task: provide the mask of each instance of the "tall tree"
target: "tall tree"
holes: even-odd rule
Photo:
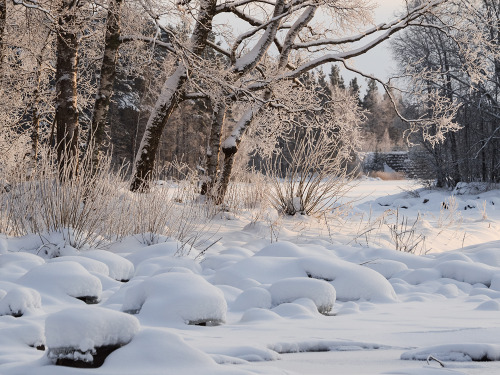
[[[100,70],[98,91],[97,90],[91,125],[88,134],[88,138],[87,147],[92,149],[92,156],[95,164],[97,164],[101,153],[105,151],[106,125],[111,97],[112,97],[118,59],[118,52],[120,44],[120,13],[123,0],[110,0],[108,6],[103,57]]]
[[[4,37],[5,32],[7,15],[7,7],[6,0],[0,0],[0,77],[3,71],[4,53],[4,43],[5,35]]]
[[[341,89],[345,89],[345,86],[344,79],[340,74],[340,69],[337,65],[331,64],[331,69],[329,75],[329,80],[332,87],[336,87]]]
[[[359,105],[361,105],[360,92],[360,87],[357,80],[357,77],[354,77],[349,83],[349,91],[358,101]]]
[[[55,111],[56,133],[56,144],[58,161],[61,167],[67,165],[73,161],[77,154],[77,145],[79,133],[79,121],[77,99],[78,52],[77,19],[77,13],[80,2],[77,0],[61,0],[60,6],[58,11],[57,32],[57,55],[55,79],[56,83],[56,106]]]

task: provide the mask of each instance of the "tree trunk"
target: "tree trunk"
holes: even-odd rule
[[[0,0],[0,76],[1,76],[3,72],[4,54],[4,48],[5,50],[4,43],[5,37],[6,17],[7,11],[6,4],[6,0]]]
[[[220,178],[219,179],[215,196],[215,202],[222,205],[227,190],[234,162],[239,145],[243,136],[251,125],[254,118],[265,107],[266,103],[271,97],[271,91],[267,89],[263,93],[262,101],[254,108],[249,109],[242,115],[230,137],[226,139],[222,147],[222,150],[225,156]],[[299,33],[312,19],[318,6],[313,5],[307,8],[302,15],[292,26],[287,33],[283,45],[278,64],[278,70],[284,69],[287,66],[290,53],[292,50],[293,43]],[[256,45],[260,47],[260,54],[257,55],[255,65],[263,57],[275,35],[278,29],[279,21],[277,21],[268,26],[264,39]],[[273,18],[278,17],[283,10],[284,1],[278,2],[274,11]],[[240,73],[248,72],[252,65],[248,64]],[[235,67],[238,68],[238,62]],[[221,122],[220,127],[223,127]]]
[[[118,55],[118,51],[120,44],[120,15],[122,0],[112,0],[109,4],[108,14],[107,18],[103,60],[102,61],[100,73],[100,80],[94,107],[91,126],[89,130],[87,149],[92,151],[92,158],[94,167],[96,167],[102,155],[106,150],[106,125],[109,108],[110,100],[113,93],[113,85],[115,80]]]
[[[187,72],[182,62],[173,74],[163,85],[162,90],[154,108],[148,120],[135,160],[133,179],[130,189],[132,191],[140,191],[149,189],[148,181],[151,177],[153,170],[160,139],[164,128],[171,114],[178,104],[179,98],[182,94],[181,89],[187,78]]]
[[[222,170],[219,183],[217,186],[217,193],[214,198],[215,203],[219,205],[223,203],[225,195],[226,194],[233,167],[236,154],[238,149],[237,145],[233,146],[221,148],[224,154],[223,166]]]
[[[220,147],[221,141],[222,128],[224,123],[226,112],[226,105],[223,101],[214,105],[211,126],[211,131],[206,155],[207,159],[206,180],[202,185],[201,192],[202,195],[210,194],[216,180],[217,171],[219,162]]]
[[[133,180],[130,189],[131,191],[148,190],[148,181],[152,176],[155,160],[159,145],[159,141],[165,126],[169,118],[176,107],[183,92],[182,88],[187,79],[187,69],[181,61],[176,70],[165,83],[155,105],[154,109],[149,117],[143,137],[135,159],[133,176]],[[209,34],[212,30],[212,20],[216,13],[216,0],[203,0],[200,5],[200,9],[195,27],[191,39],[193,53],[200,56],[205,48],[205,44]]]
[[[78,51],[78,44],[76,32],[73,28],[75,23],[76,18],[73,8],[73,1],[69,0],[63,0],[58,21],[57,48],[57,55],[55,79],[56,79],[56,109],[55,113],[56,127],[56,136],[57,158],[60,168],[67,166],[77,158],[77,147],[79,126],[78,121],[77,94],[77,73]]]

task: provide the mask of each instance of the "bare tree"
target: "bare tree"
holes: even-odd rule
[[[92,149],[94,164],[97,164],[100,154],[105,148],[106,124],[111,97],[113,93],[113,85],[115,80],[118,56],[118,51],[121,43],[120,36],[120,17],[121,7],[123,0],[109,0],[104,45],[103,59],[101,64],[98,90],[96,95],[91,124],[88,134],[88,148]]]

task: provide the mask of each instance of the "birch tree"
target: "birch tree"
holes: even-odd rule
[[[223,84],[236,97],[243,95],[258,97],[252,94],[258,91],[266,92],[266,87],[271,81],[295,79],[304,73],[330,62],[340,62],[349,67],[347,60],[365,53],[417,20],[423,15],[434,10],[447,1],[445,0],[425,1],[401,18],[366,29],[350,37],[338,37],[340,32],[359,23],[360,19],[368,19],[370,9],[368,2],[360,0],[353,1],[341,0],[311,3],[307,1],[285,2],[280,0],[273,2],[265,2],[262,13],[256,12],[257,3],[249,0],[224,3],[214,7],[210,23],[216,14],[230,12],[249,24],[249,30],[235,37],[228,50],[217,49],[231,60],[230,68],[223,72],[224,79],[216,79],[219,84]],[[175,105],[175,99],[179,100],[183,85],[186,81],[185,74],[186,65],[182,64],[176,72],[166,82],[156,106],[155,114],[151,118],[136,159],[132,190],[137,190],[152,171],[157,146],[155,142]],[[245,79],[257,69],[267,54],[271,45],[275,45],[287,61],[290,52],[307,51],[306,58],[296,66],[286,64],[286,68],[258,82]],[[240,121],[233,135],[225,141],[221,151],[227,155],[227,167],[243,135],[251,122],[253,115],[249,112]],[[319,7],[326,9],[339,28],[335,30],[326,29],[317,31],[311,24],[312,19],[307,19],[312,10]],[[297,42],[290,32],[291,46],[285,46],[281,52],[282,34],[286,35],[291,23],[296,21],[301,17],[299,24],[305,23],[300,29],[315,30],[308,34],[304,33]],[[211,148],[209,159],[215,157],[215,147]],[[198,17],[206,14],[202,3]],[[355,42],[365,43],[360,47],[349,47]],[[335,52],[325,54],[323,50],[330,50]],[[230,175],[230,170],[226,168],[226,175]],[[259,19],[258,15],[263,14],[265,18]],[[224,118],[214,113],[214,117]],[[196,26],[204,23],[197,21]],[[262,103],[262,97],[256,101]]]

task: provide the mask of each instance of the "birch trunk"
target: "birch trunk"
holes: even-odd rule
[[[173,74],[165,83],[148,120],[144,134],[135,159],[134,166],[133,178],[130,190],[133,191],[148,190],[148,181],[152,176],[155,161],[159,145],[159,142],[165,126],[172,113],[176,107],[183,93],[183,86],[187,79],[187,70],[183,63],[179,62],[177,69]],[[191,38],[192,48],[192,52],[197,55],[201,55],[205,47],[205,43],[209,34],[212,30],[212,21],[216,13],[216,0],[203,0],[200,5],[200,10],[194,30]]]
[[[6,26],[6,17],[7,11],[6,4],[6,0],[0,0],[0,76],[1,76],[3,72],[4,52],[5,28]]]
[[[222,102],[216,104],[213,109],[213,112],[211,126],[211,131],[206,155],[207,161],[206,180],[203,184],[201,190],[202,195],[210,194],[216,180],[217,171],[219,164],[219,159],[221,139],[222,129],[224,123],[226,112],[226,104]]]
[[[91,125],[88,135],[87,149],[92,151],[92,155],[93,165],[96,167],[106,149],[106,125],[109,108],[110,100],[113,93],[113,86],[116,74],[116,68],[118,57],[118,51],[120,44],[120,13],[123,0],[112,0],[109,4],[106,26],[104,53],[101,66],[99,87],[96,96]]]
[[[72,27],[74,27],[76,17],[71,8],[74,2],[70,0],[63,0],[60,15],[58,21],[57,46],[57,55],[55,79],[56,79],[56,109],[55,113],[57,158],[60,168],[69,165],[77,156],[77,147],[79,127],[78,120],[77,97],[77,73],[78,51],[78,42],[76,32]]]
[[[251,125],[256,115],[258,115],[265,106],[267,101],[271,98],[271,91],[265,90],[261,101],[256,108],[249,109],[240,119],[231,135],[224,142],[222,146],[222,151],[225,156],[215,198],[216,204],[222,204],[228,187],[236,155],[243,136]],[[293,43],[301,30],[313,19],[317,6],[313,5],[308,7],[290,28],[285,37],[278,64],[278,70],[282,70],[287,66],[290,54],[292,50]],[[278,29],[277,25],[271,25],[269,29],[271,32],[267,34],[273,35],[272,30],[276,31]],[[282,9],[281,7],[275,12],[274,17],[278,16]]]

